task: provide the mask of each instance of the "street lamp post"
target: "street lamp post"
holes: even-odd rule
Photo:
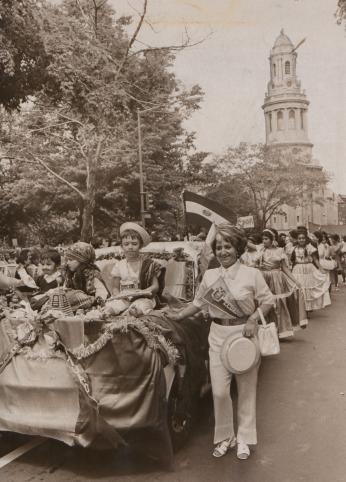
[[[144,228],[145,226],[145,211],[144,194],[145,196],[144,189],[143,168],[142,149],[142,145],[141,124],[141,120],[140,116],[141,112],[138,108],[137,110],[138,133],[138,148],[139,166],[139,170],[140,192],[140,209],[141,221]]]
[[[157,111],[163,107],[167,107],[167,104],[157,104],[147,108],[143,110],[137,109],[137,114],[138,136],[138,156],[139,160],[140,192],[140,202],[141,210],[140,214],[143,227],[145,227],[146,212],[145,209],[145,199],[144,184],[143,167],[142,144],[141,121],[141,114],[153,111]],[[196,99],[201,97],[197,95],[190,96],[190,99],[196,98]]]

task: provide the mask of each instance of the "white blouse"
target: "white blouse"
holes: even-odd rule
[[[117,261],[112,269],[111,274],[114,278],[120,278],[120,291],[135,290],[139,288],[139,275],[141,266],[141,262],[139,265],[139,269],[138,272],[134,271],[130,264],[128,263],[126,259],[122,259]]]
[[[232,316],[226,314],[215,306],[208,303],[203,299],[209,288],[221,277],[227,286],[237,304],[246,316],[250,316],[255,311],[256,307],[265,304],[275,306],[274,297],[264,279],[262,274],[258,269],[246,266],[238,261],[230,267],[226,269],[222,267],[208,270],[205,273],[194,300],[193,305],[201,309],[208,311],[211,318],[232,318]]]

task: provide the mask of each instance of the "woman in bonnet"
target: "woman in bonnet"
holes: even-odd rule
[[[259,362],[246,373],[235,375],[224,366],[221,357],[222,346],[229,337],[241,337],[256,338],[260,318],[257,306],[261,308],[264,315],[268,313],[274,305],[274,299],[261,273],[258,269],[246,266],[240,263],[239,258],[243,254],[247,244],[247,239],[244,231],[225,222],[216,227],[215,238],[212,243],[213,251],[221,267],[207,270],[204,275],[193,302],[181,311],[168,313],[169,318],[178,322],[202,310],[207,310],[212,320],[209,337],[209,351],[211,380],[214,403],[215,427],[213,457],[223,457],[233,447],[237,445],[237,458],[246,460],[250,454],[249,445],[257,444],[256,417],[256,393]],[[228,314],[206,301],[205,297],[211,286],[220,280],[226,284],[234,309],[234,314]],[[238,391],[237,436],[234,432],[232,400],[230,394],[231,379],[235,376]]]

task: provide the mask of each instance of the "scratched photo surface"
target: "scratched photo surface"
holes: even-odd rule
[[[196,151],[220,157],[230,148],[242,143],[263,144],[288,139],[305,143],[311,164],[324,167],[329,177],[328,189],[324,194],[330,205],[329,211],[317,205],[315,213],[298,215],[294,209],[288,216],[297,224],[313,222],[317,226],[346,224],[346,215],[341,220],[337,197],[344,194],[343,205],[346,214],[346,19],[338,23],[338,2],[346,7],[346,0],[148,0],[145,19],[131,49],[172,47],[175,58],[171,68],[180,82],[188,88],[199,85],[204,94],[199,106],[184,122],[186,129],[194,133]],[[337,293],[332,293],[332,305],[312,314],[306,330],[302,330],[291,340],[282,342],[280,356],[262,358],[257,391],[257,418],[258,444],[251,449],[251,457],[246,461],[236,459],[235,449],[219,459],[212,456],[214,428],[213,401],[210,391],[194,408],[196,416],[187,441],[174,455],[173,463],[169,470],[157,461],[127,447],[118,451],[101,448],[72,447],[56,439],[0,432],[0,482],[83,482],[87,481],[124,482],[346,482],[346,286],[342,285]],[[296,102],[282,114],[269,106],[279,71],[286,75],[293,65],[275,64],[269,59],[279,37],[284,43],[288,37],[294,53],[295,82],[300,95],[304,96],[304,113]],[[143,9],[144,0],[107,0],[118,16],[132,16],[134,21],[127,26],[130,38],[134,32]],[[24,413],[27,409],[24,395],[17,404],[9,383],[7,396],[12,397],[13,406]],[[77,393],[59,399],[59,404],[76,407]],[[283,216],[271,220],[271,226],[281,230],[287,221]],[[69,434],[74,429],[67,418],[61,421]],[[137,154],[137,133],[133,130],[132,144]],[[191,422],[187,418],[181,426],[178,416],[176,430]],[[46,398],[54,402],[47,382]],[[232,385],[231,394],[236,399],[236,387]],[[293,86],[283,79],[288,90]],[[57,5],[62,0],[51,0]]]

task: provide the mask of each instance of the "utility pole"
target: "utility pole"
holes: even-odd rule
[[[142,149],[142,145],[141,124],[140,111],[141,110],[137,109],[138,132],[138,148],[139,166],[139,170],[140,192],[140,204],[141,210],[140,208],[141,221],[144,228],[145,226],[145,206],[144,195],[145,197],[144,188],[143,168]]]

